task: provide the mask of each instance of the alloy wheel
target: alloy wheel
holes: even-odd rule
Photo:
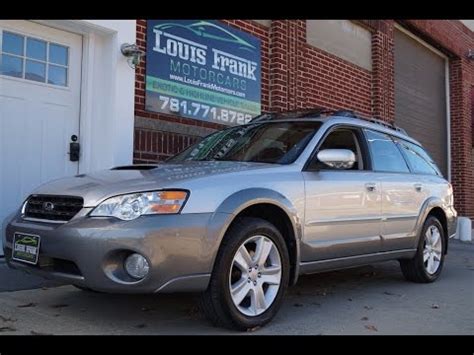
[[[278,293],[280,287],[282,276],[282,269],[280,253],[273,241],[267,237],[262,235],[257,235],[249,238],[241,244],[234,256],[230,270],[229,281],[229,289],[232,300],[236,308],[242,313],[247,316],[258,316],[267,310],[273,303]]]
[[[442,244],[441,235],[440,231],[437,226],[432,225],[427,228],[424,238],[423,259],[424,266],[426,271],[431,275],[435,274],[439,267],[441,262],[442,252]]]

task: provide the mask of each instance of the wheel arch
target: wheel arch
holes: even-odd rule
[[[447,254],[449,237],[448,232],[448,226],[447,215],[443,207],[443,203],[441,199],[433,197],[426,200],[422,207],[415,227],[416,243],[415,245],[418,245],[418,243],[423,225],[429,216],[433,216],[437,218],[440,222],[443,228],[445,243],[446,247],[445,250],[445,254]]]
[[[227,218],[222,229],[219,231],[218,240],[219,250],[222,240],[225,234],[230,227],[238,218],[247,216],[261,218],[273,224],[281,233],[286,242],[290,258],[290,285],[296,284],[299,273],[300,249],[300,242],[302,235],[301,219],[297,212],[297,210],[290,200],[280,193],[271,189],[253,188],[237,192],[225,199],[216,210],[216,214],[227,214]],[[213,256],[212,267],[214,267],[215,261],[217,253]]]

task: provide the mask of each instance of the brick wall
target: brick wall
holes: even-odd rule
[[[306,22],[302,20],[273,20],[269,28],[249,20],[223,20],[223,22],[259,37],[262,42],[262,109],[274,111],[317,106],[350,109],[364,116],[374,116],[391,122],[394,118],[394,20],[362,20],[358,22],[372,32],[372,71],[362,68],[306,43]],[[452,179],[454,187],[457,208],[460,214],[474,218],[474,187],[472,159],[471,88],[474,83],[473,62],[466,59],[467,49],[474,48],[473,33],[459,21],[447,20],[406,20],[399,23],[446,54],[450,59],[450,79]],[[223,126],[212,123],[154,113],[145,111],[145,61],[136,69],[135,119],[162,122],[180,129],[163,129],[161,124],[156,127],[136,125],[134,158],[136,163],[160,161],[187,147],[200,137]],[[137,44],[145,51],[146,20],[137,20]]]

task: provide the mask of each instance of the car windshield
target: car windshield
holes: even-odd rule
[[[237,126],[222,130],[212,134],[168,160],[167,162],[176,163],[187,161],[213,161],[217,160],[226,161],[255,162],[279,164],[288,164],[294,162],[320,127],[322,122],[314,121],[301,121],[287,122],[262,122],[241,126]]]

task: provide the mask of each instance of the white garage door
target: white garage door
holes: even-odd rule
[[[75,175],[78,171],[78,163],[71,161],[68,153],[72,135],[79,135],[79,118],[82,50],[82,36],[26,21],[2,21],[0,23],[0,221],[17,208],[32,190],[42,183],[52,179],[68,175]]]

